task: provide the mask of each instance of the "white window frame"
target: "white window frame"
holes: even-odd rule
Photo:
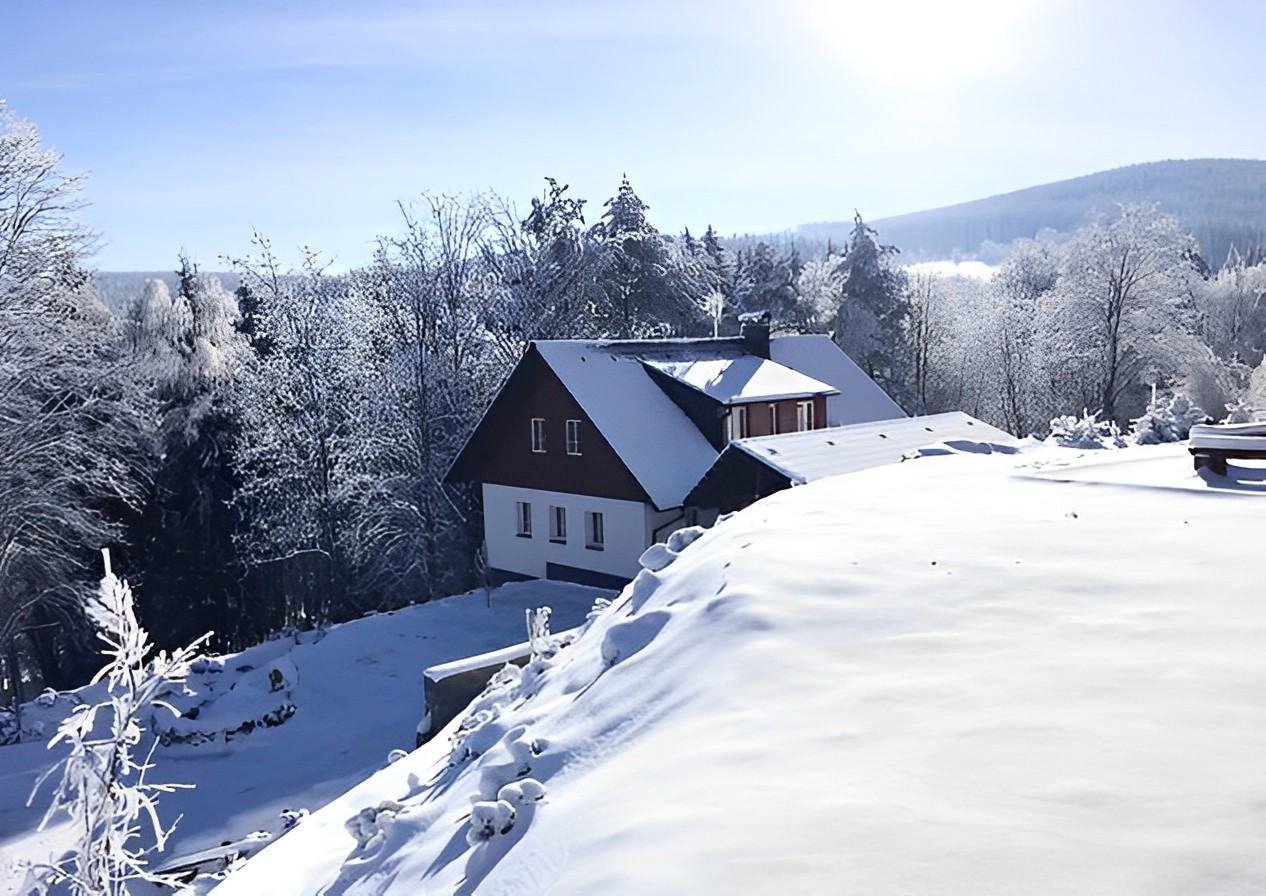
[[[532,517],[531,502],[515,501],[516,519],[516,536],[523,538],[532,538]]]
[[[797,431],[808,431],[815,429],[815,419],[814,402],[811,400],[797,402]]]
[[[533,453],[546,453],[545,418],[531,418],[530,429],[531,427],[531,449]]]
[[[582,453],[580,439],[580,434],[581,420],[577,419],[567,419],[565,425],[566,441],[565,439],[566,454],[572,456],[580,456]]]
[[[561,506],[550,506],[549,511],[550,528],[549,539],[552,543],[565,544],[567,540],[566,508]]]
[[[777,403],[768,403],[770,434],[775,435],[779,433],[778,412],[778,407]]]
[[[747,410],[746,406],[739,405],[731,408],[728,417],[729,439],[732,441],[738,439],[746,438],[748,434],[748,423]]]
[[[600,551],[605,550],[605,527],[603,513],[598,511],[585,511],[585,549]]]

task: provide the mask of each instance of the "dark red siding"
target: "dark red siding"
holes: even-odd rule
[[[552,370],[534,350],[529,352],[516,368],[447,478],[457,481],[474,481],[626,500],[648,501],[643,489]],[[580,456],[566,454],[566,423],[568,419],[580,419]],[[544,418],[546,438],[544,454],[531,451],[531,418]]]
[[[754,402],[743,405],[747,408],[748,437],[773,435],[769,409],[770,402]],[[776,406],[778,419],[778,434],[797,432],[797,404],[801,399],[789,399],[771,403]],[[826,428],[826,396],[816,396],[812,399],[814,403],[814,429]]]

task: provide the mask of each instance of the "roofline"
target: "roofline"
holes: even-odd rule
[[[933,421],[944,418],[964,416],[973,420],[977,419],[963,411],[950,411],[935,414],[907,416],[843,424],[816,429],[769,434],[760,436],[750,436],[742,439],[732,440],[730,444],[749,443],[759,443],[769,440],[783,439],[802,435],[807,436],[845,429],[857,429],[863,427],[880,427],[884,425],[900,424],[912,421]]]
[[[535,349],[535,340],[529,342],[525,349],[509,372],[502,381],[496,392],[488,403],[476,424],[472,429],[441,478],[441,483],[448,482],[469,482],[474,480],[452,478],[454,470],[463,459],[471,444],[479,433],[489,415],[508,386],[511,380],[527,358]]]

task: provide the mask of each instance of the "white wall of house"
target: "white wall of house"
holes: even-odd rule
[[[659,513],[645,503],[484,483],[482,487],[485,537],[489,567],[539,578],[546,577],[546,563],[555,563],[631,579],[639,570],[637,559],[650,543],[650,537],[655,528],[672,519],[679,512]],[[600,551],[586,548],[585,512],[599,512],[603,515],[604,549]],[[566,543],[553,543],[550,538],[550,507],[562,507],[566,509],[567,534]],[[531,504],[532,536],[528,538],[517,535],[517,501]]]

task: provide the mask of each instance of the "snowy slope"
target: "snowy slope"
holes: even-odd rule
[[[506,585],[492,592],[491,607],[481,591],[339,625],[317,642],[306,632],[297,646],[292,639],[270,642],[225,659],[219,682],[204,674],[190,678],[195,690],[215,693],[195,721],[180,720],[178,729],[226,729],[288,701],[295,711],[282,725],[236,735],[229,743],[174,744],[155,753],[158,779],[196,784],[196,789],[164,797],[161,805],[164,821],[183,815],[166,856],[177,856],[239,838],[257,829],[277,830],[282,809],[316,809],[384,765],[391,749],[411,748],[423,709],[422,670],[429,666],[524,640],[525,610],[550,604],[557,628],[581,624],[595,599],[611,593],[554,581]],[[11,894],[21,881],[15,864],[22,858],[43,860],[68,842],[65,830],[33,833],[44,799],[31,810],[23,806],[35,779],[51,759],[41,742],[0,748],[0,894]],[[253,686],[273,668],[284,670],[289,686],[280,693]]]
[[[1209,489],[1178,446],[1099,453],[1088,467],[1062,448],[1005,456],[933,456],[782,491],[715,527],[658,574],[646,573],[569,648],[493,693],[450,767],[447,742],[435,740],[341,796],[228,878],[216,895],[262,894],[923,893],[951,894],[1248,893],[1266,889],[1266,658],[1260,556],[1266,504],[1256,493]],[[512,828],[476,846],[468,845],[470,803],[525,775],[545,785],[545,802],[519,805]],[[354,813],[389,801],[370,838],[359,847],[342,825]]]

